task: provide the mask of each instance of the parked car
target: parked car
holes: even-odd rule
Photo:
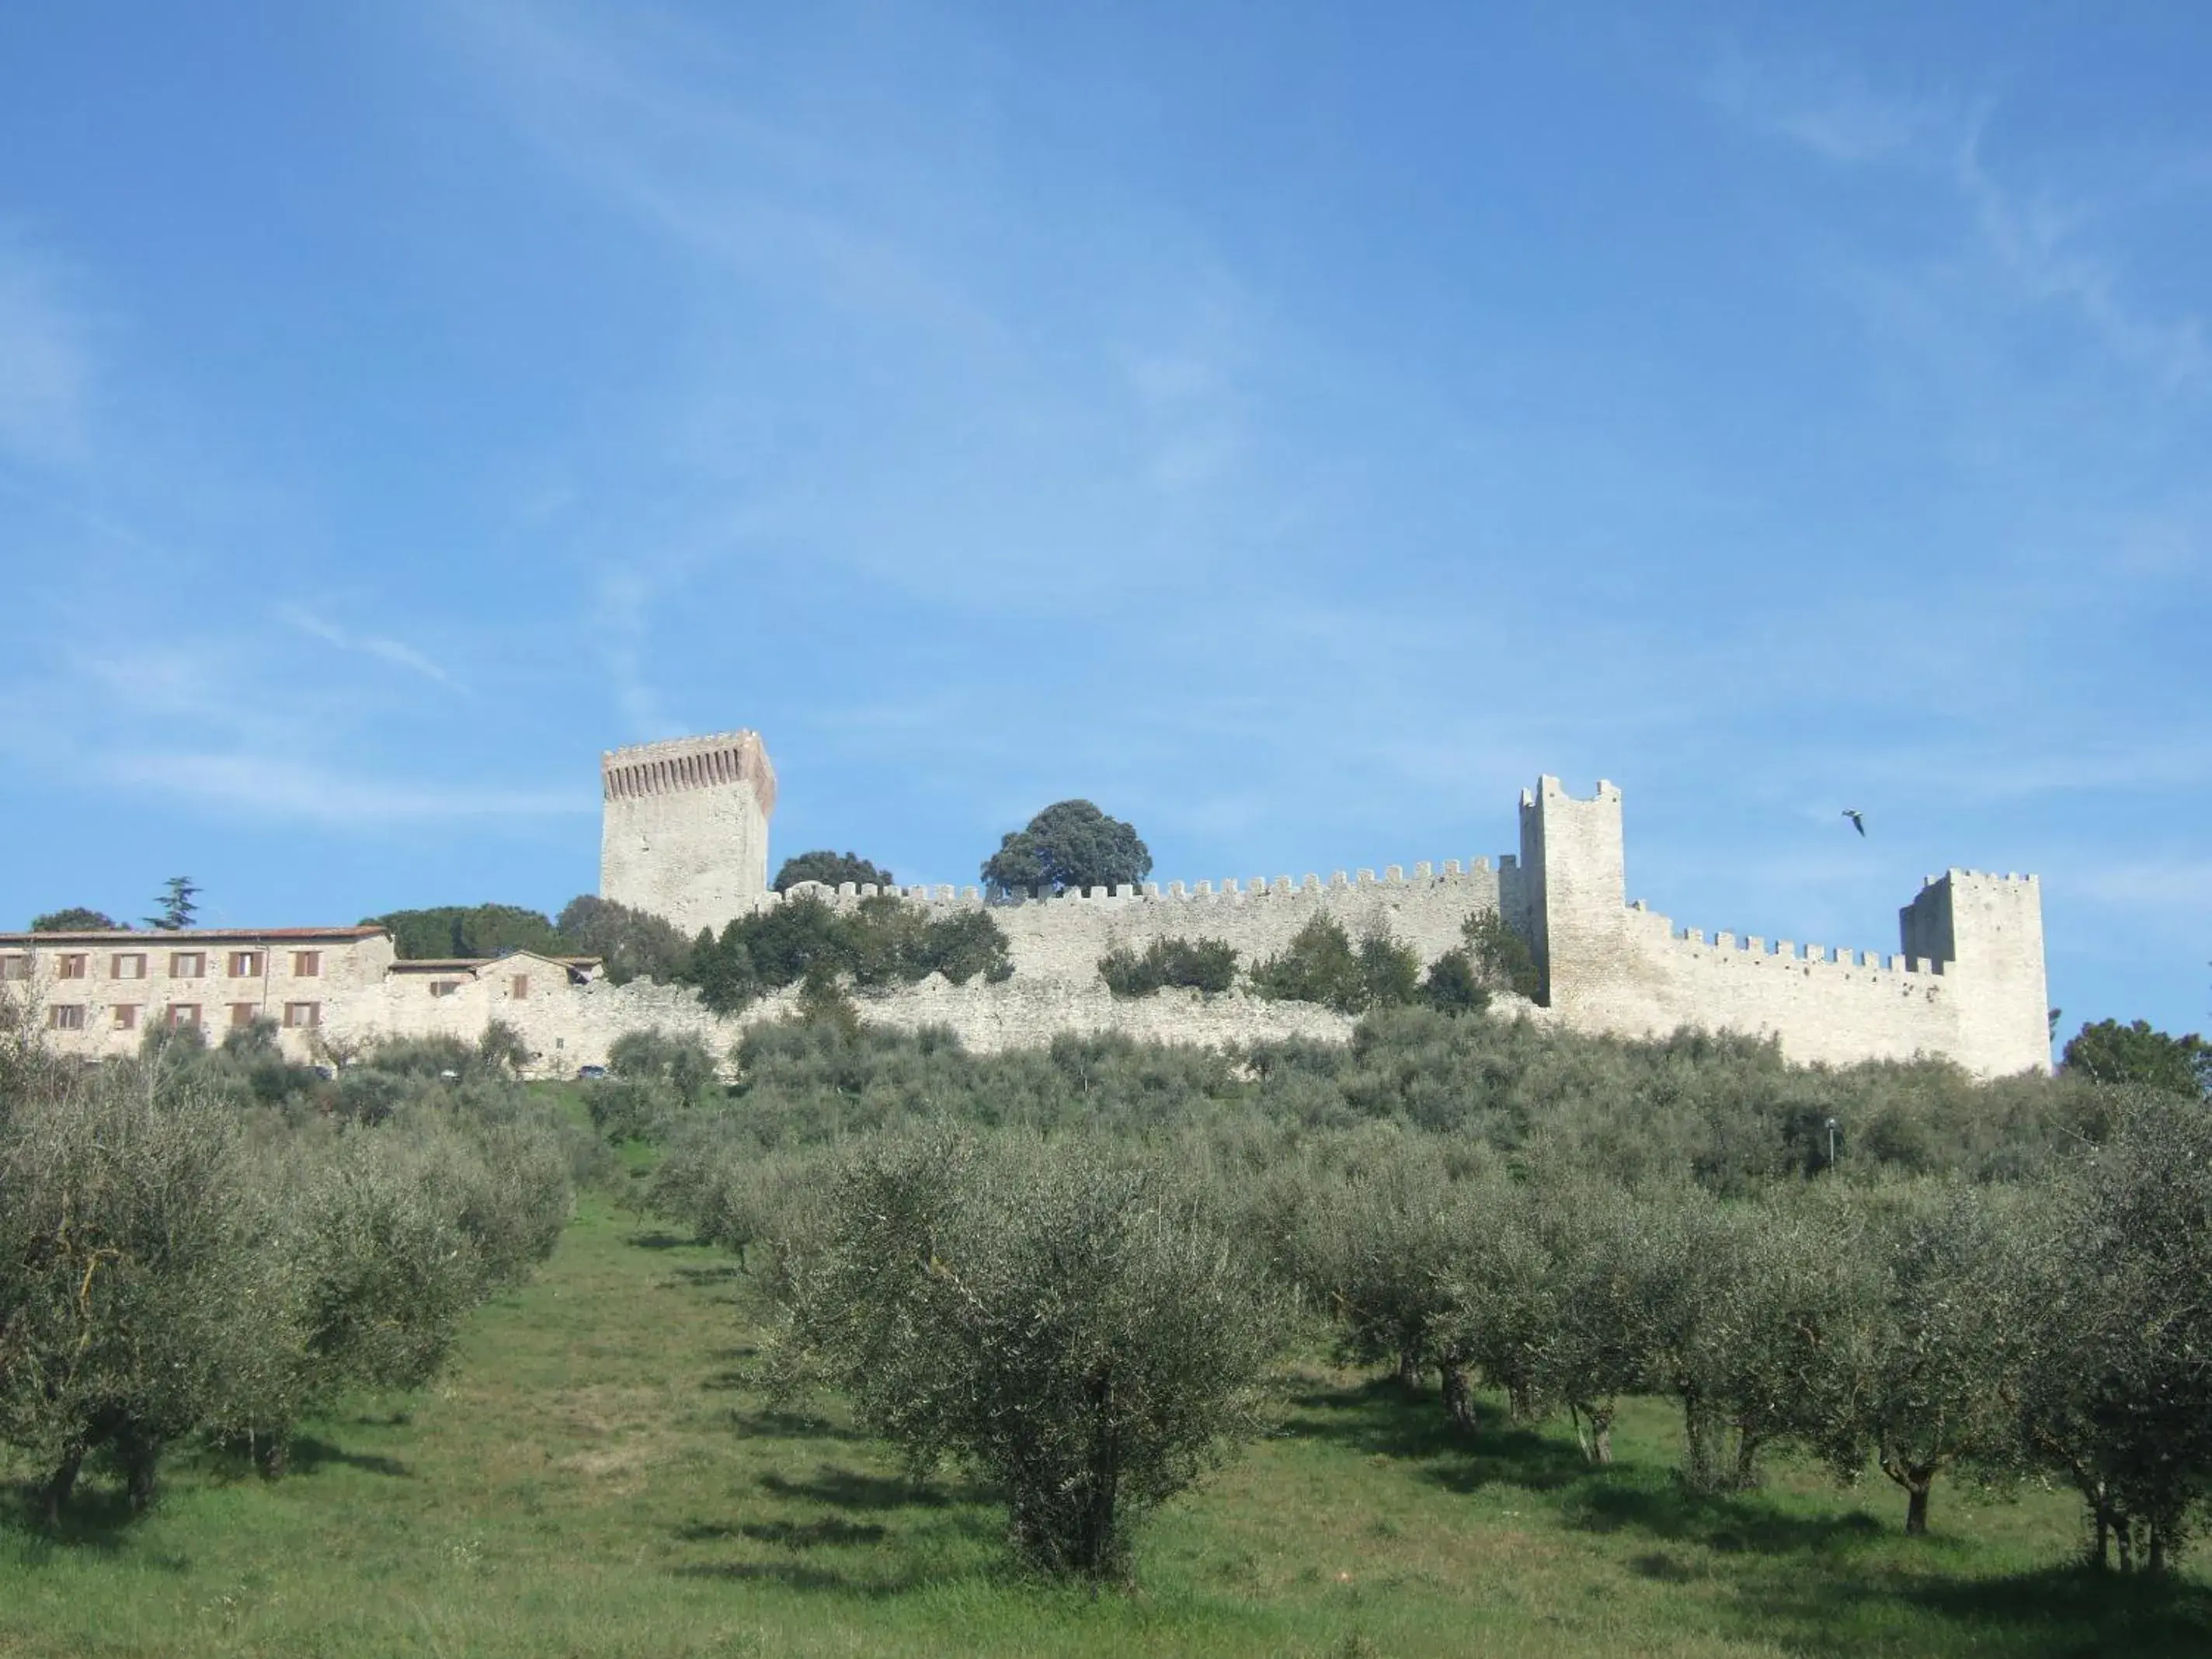
[[[607,1077],[607,1069],[604,1065],[586,1064],[578,1067],[577,1076],[580,1080],[600,1080]]]

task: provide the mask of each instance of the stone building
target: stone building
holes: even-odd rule
[[[90,1060],[135,1054],[150,1027],[191,1027],[216,1044],[231,1030],[267,1020],[285,1057],[298,1062],[336,1060],[380,1038],[453,1036],[473,1042],[495,1018],[545,1038],[549,1070],[556,1070],[567,1047],[560,1029],[564,994],[599,977],[601,965],[593,958],[554,958],[524,951],[483,959],[402,959],[385,927],[161,931],[107,930],[0,934],[0,992],[24,1003],[56,1052]]]
[[[394,957],[391,939],[381,927],[251,930],[137,931],[124,929],[0,934],[0,988],[32,1004],[35,1016],[59,1051],[89,1056],[135,1052],[149,1026],[194,1027],[218,1042],[227,1030],[264,1018],[276,1024],[287,1052],[303,1060],[335,1014],[380,984]]]

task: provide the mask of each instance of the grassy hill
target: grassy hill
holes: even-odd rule
[[[2070,1494],[2030,1492],[1999,1503],[1947,1485],[1928,1540],[1902,1536],[1903,1499],[1885,1481],[1844,1492],[1816,1469],[1782,1461],[1760,1493],[1693,1500],[1675,1482],[1677,1413],[1660,1403],[1631,1402],[1612,1470],[1586,1468],[1567,1431],[1514,1429],[1490,1403],[1473,1436],[1449,1431],[1433,1401],[1313,1360],[1284,1370],[1277,1430],[1142,1535],[1135,1590],[1099,1594],[1037,1584],[1006,1566],[1001,1510],[948,1474],[916,1491],[825,1401],[822,1420],[773,1412],[756,1386],[768,1312],[735,1266],[594,1196],[537,1278],[477,1312],[453,1369],[427,1395],[366,1399],[311,1428],[293,1476],[274,1485],[216,1461],[180,1462],[157,1510],[133,1525],[95,1489],[56,1539],[9,1519],[0,1534],[0,1655],[749,1655],[752,1654],[1729,1655],[2202,1653],[2212,1649],[2212,1590],[2200,1568],[2164,1583],[2108,1580],[2060,1566],[2078,1543],[2079,1505]]]

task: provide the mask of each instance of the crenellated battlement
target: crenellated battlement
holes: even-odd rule
[[[1897,975],[1933,977],[1942,975],[1944,963],[1936,959],[1899,953],[1766,939],[1757,935],[1739,936],[1723,929],[1708,938],[1704,929],[1672,927],[1670,923],[1667,943],[1694,957],[1741,961],[1752,966],[1775,965],[1807,971],[1843,969],[1845,980],[1856,974],[1876,972]]]
[[[1411,894],[1431,890],[1471,889],[1494,900],[1499,882],[1517,873],[1516,854],[1504,854],[1493,864],[1488,856],[1414,863],[1410,875],[1399,864],[1385,866],[1379,876],[1373,868],[1333,872],[1326,880],[1319,874],[1171,882],[1060,890],[1045,889],[986,896],[979,887],[935,884],[901,884],[798,883],[787,893],[771,891],[761,895],[757,908],[769,908],[804,894],[833,904],[887,896],[924,906],[988,907],[995,911],[1064,905],[1203,907],[1353,894],[1373,890]]]
[[[752,788],[763,817],[774,812],[777,781],[759,734],[748,729],[633,745],[602,752],[603,798],[610,801],[674,794],[694,790],[742,786]]]
[[[689,934],[702,927],[718,927],[750,908],[767,886],[768,825],[776,801],[776,776],[758,733],[740,730],[624,747],[602,754],[603,804],[600,893],[606,897],[665,918]]]

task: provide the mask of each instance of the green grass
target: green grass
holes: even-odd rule
[[[480,1311],[446,1381],[424,1395],[370,1399],[312,1428],[293,1476],[272,1485],[213,1461],[180,1462],[155,1513],[131,1524],[95,1485],[59,1540],[9,1519],[0,1532],[0,1654],[663,1655],[825,1654],[1734,1655],[2202,1653],[2212,1649],[2212,1591],[2194,1574],[2162,1587],[2107,1581],[2062,1565],[2079,1541],[2075,1504],[2057,1493],[1987,1504],[1939,1485],[1932,1539],[1902,1537],[1903,1499],[1884,1483],[1843,1493],[1814,1470],[1783,1465],[1760,1494],[1693,1501],[1674,1486],[1673,1414],[1654,1401],[1625,1413],[1613,1470],[1589,1471],[1565,1433],[1512,1428],[1491,1412],[1472,1437],[1448,1431],[1433,1400],[1316,1366],[1285,1375],[1279,1431],[1157,1519],[1140,1545],[1137,1589],[1096,1595],[1022,1579],[1006,1566],[996,1507],[950,1477],[917,1492],[848,1424],[776,1413],[757,1389],[763,1311],[732,1263],[592,1200],[533,1284]]]

